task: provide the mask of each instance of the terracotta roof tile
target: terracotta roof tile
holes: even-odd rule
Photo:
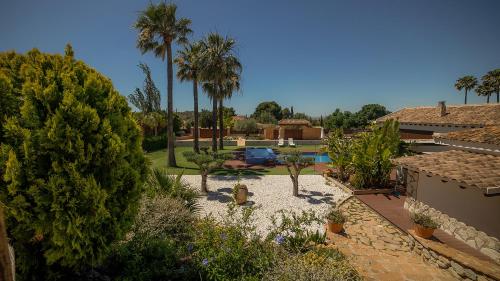
[[[450,151],[439,152],[431,154],[404,157],[395,159],[394,163],[407,167],[433,174],[468,185],[484,189],[486,193],[496,193],[500,192],[500,156],[476,153],[458,150],[448,150]]]
[[[423,107],[405,108],[382,117],[378,118],[376,122],[382,122],[388,119],[396,119],[403,123],[432,124],[439,124],[443,125],[447,124],[456,125],[500,125],[500,104],[481,104],[479,105],[450,105],[446,106],[446,115],[440,117],[440,111],[438,107]]]
[[[302,119],[281,119],[278,124],[281,125],[296,125],[307,126],[311,126],[311,124],[308,120]]]
[[[477,143],[489,144],[496,145],[500,146],[500,126],[487,126],[483,128],[470,129],[445,133],[434,133],[434,139],[453,140]]]

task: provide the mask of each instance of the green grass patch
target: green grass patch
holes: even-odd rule
[[[198,175],[199,171],[196,165],[187,161],[183,155],[183,151],[191,151],[193,147],[177,147],[175,150],[176,159],[178,167],[167,167],[167,150],[165,149],[147,153],[146,156],[151,162],[151,168],[166,168],[172,174],[178,174],[182,172],[186,175]],[[218,169],[211,173],[213,175],[238,175],[239,171],[243,176],[258,175],[287,175],[288,173],[285,166],[277,166],[275,167],[268,167],[260,169],[228,169],[224,168]],[[319,145],[302,145],[297,147],[300,151],[318,152],[321,146]],[[309,167],[305,169],[300,173],[306,175],[317,174],[313,167]],[[239,147],[235,146],[225,146],[225,149],[221,152],[231,152]],[[274,145],[273,148],[277,148]]]

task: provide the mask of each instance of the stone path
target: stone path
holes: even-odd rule
[[[341,235],[335,234],[329,234],[330,241],[334,243],[340,251],[352,259],[352,263],[365,280],[423,280],[427,281],[434,280],[457,280],[448,271],[440,269],[432,265],[424,262],[423,258],[411,251],[408,244],[409,240],[408,236],[369,208],[357,199],[352,197],[339,207],[348,215],[348,220],[344,226],[346,232]]]

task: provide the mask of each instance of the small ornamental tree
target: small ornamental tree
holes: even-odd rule
[[[218,153],[216,152],[212,152],[208,151],[208,148],[204,147],[205,148],[200,148],[201,152],[197,153],[193,151],[185,151],[183,154],[187,161],[196,164],[199,168],[202,179],[201,186],[201,190],[204,194],[208,193],[207,182],[208,177],[209,173],[215,169],[220,168],[224,162],[228,158],[227,154]]]
[[[0,204],[4,204],[8,234],[16,254],[16,266],[19,280],[52,279],[62,278],[65,272],[81,272],[99,264],[113,240],[121,239],[131,226],[138,207],[138,202],[147,172],[147,168],[141,145],[141,134],[125,98],[114,89],[110,80],[82,62],[74,59],[72,49],[68,44],[65,56],[44,54],[35,49],[24,55],[13,53],[0,53],[0,84],[11,93],[16,93],[18,100],[8,97],[10,109],[1,113],[7,114],[2,121],[3,136],[0,140]]]
[[[295,148],[291,150],[285,150],[280,157],[284,163],[288,171],[290,177],[293,183],[293,196],[298,196],[298,186],[299,186],[298,182],[299,176],[302,170],[307,167],[314,163],[314,157],[309,157],[303,156],[301,152]]]

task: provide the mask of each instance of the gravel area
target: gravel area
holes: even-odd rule
[[[299,179],[299,197],[294,197],[292,194],[293,185],[289,175],[267,175],[265,176],[250,176],[242,177],[240,182],[248,186],[250,196],[246,205],[252,205],[258,207],[253,215],[258,232],[264,235],[267,233],[267,229],[272,225],[270,217],[281,209],[297,212],[304,210],[314,210],[318,215],[324,215],[331,204],[349,196],[339,188],[327,185],[324,178],[319,175],[302,175]],[[208,183],[209,194],[200,198],[200,204],[202,207],[201,216],[212,213],[217,219],[221,219],[226,213],[228,203],[233,202],[232,195],[232,188],[237,182],[236,177],[232,176],[209,176]],[[182,178],[193,187],[200,188],[201,184],[201,176],[197,175],[186,175]],[[323,231],[322,226],[317,226],[320,231]]]

